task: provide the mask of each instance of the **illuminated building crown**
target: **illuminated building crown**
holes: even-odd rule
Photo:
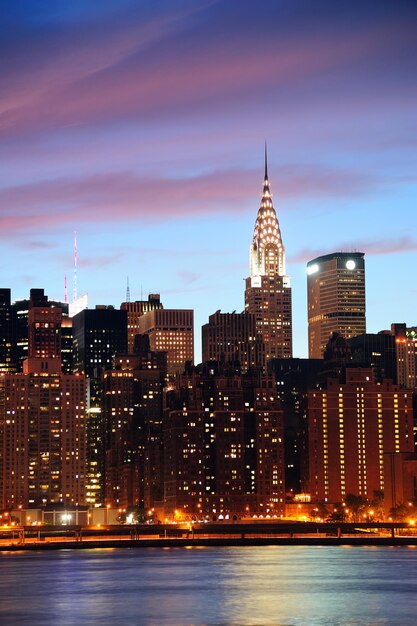
[[[255,224],[253,239],[250,248],[250,277],[263,276],[285,275],[285,249],[282,242],[279,224],[275,210],[273,206],[267,170],[267,154],[265,145],[265,172],[262,197]]]

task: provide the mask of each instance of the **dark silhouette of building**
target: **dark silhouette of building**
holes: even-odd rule
[[[11,303],[11,290],[3,287],[0,291],[0,373],[12,373],[16,371],[17,367],[16,333],[17,317],[15,308]]]
[[[209,317],[209,322],[202,327],[202,362],[215,361],[233,364],[243,373],[254,367],[258,367],[264,363],[264,346],[262,338],[257,329],[255,316],[248,313],[223,313],[219,310]]]

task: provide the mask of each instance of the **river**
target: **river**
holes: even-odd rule
[[[330,547],[281,546],[277,547],[158,548],[70,550],[47,552],[0,553],[0,624],[6,626],[20,625],[65,626],[112,625],[199,626],[415,626],[417,622],[417,549],[409,547]]]

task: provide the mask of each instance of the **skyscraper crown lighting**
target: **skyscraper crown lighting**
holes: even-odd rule
[[[280,275],[285,276],[285,249],[282,241],[279,223],[273,204],[267,169],[267,153],[265,147],[265,172],[263,184],[263,189],[260,207],[258,211],[254,229],[253,239],[250,248],[250,273],[251,277]]]

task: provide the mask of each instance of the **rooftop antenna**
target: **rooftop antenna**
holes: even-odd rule
[[[67,284],[67,276],[65,272],[64,279],[64,303],[67,303],[68,301]]]
[[[265,139],[265,174],[264,179],[266,180],[268,179],[267,162],[267,143]]]
[[[129,278],[127,275],[127,280],[126,297],[126,302],[130,303],[130,291],[129,282]]]
[[[74,268],[73,289],[73,301],[75,302],[77,299],[77,233],[75,229],[74,231]]]

